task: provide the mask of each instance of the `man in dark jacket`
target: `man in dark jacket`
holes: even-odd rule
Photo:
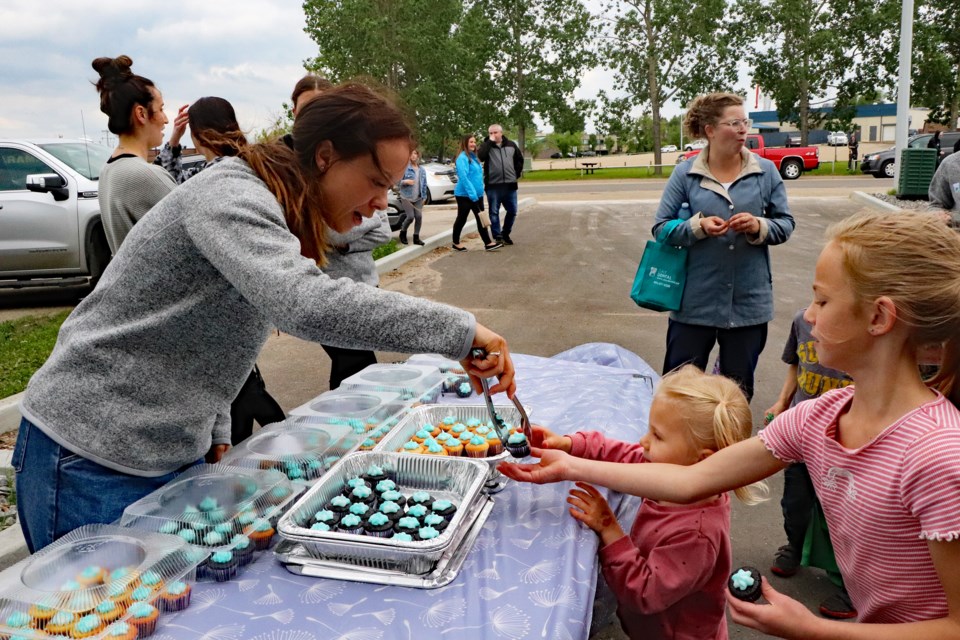
[[[522,153],[518,145],[504,136],[501,124],[492,124],[488,129],[488,136],[479,147],[477,154],[484,167],[484,181],[487,198],[489,202],[489,215],[491,222],[491,230],[495,240],[508,245],[514,244],[510,236],[517,213],[517,183],[522,174],[524,162]],[[499,213],[501,203],[506,212],[502,228]]]

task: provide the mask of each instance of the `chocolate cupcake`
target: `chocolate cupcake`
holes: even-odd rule
[[[412,542],[414,539],[412,535],[408,533],[404,532],[395,532],[391,540],[395,541]]]
[[[518,458],[526,457],[530,455],[530,449],[526,437],[521,433],[515,433],[510,435],[505,446],[513,457]]]
[[[333,530],[331,526],[323,522],[313,522],[310,527],[310,530],[315,531],[325,532],[329,532]]]
[[[756,602],[761,596],[762,576],[758,570],[749,566],[743,566],[733,573],[728,580],[728,588],[732,595],[742,600],[750,602]]]
[[[239,564],[238,560],[231,551],[219,551],[211,555],[207,562],[207,570],[216,582],[224,582],[229,580],[237,575]]]
[[[254,545],[250,538],[242,534],[236,534],[231,538],[232,550],[237,558],[240,567],[248,565],[253,559]]]
[[[434,500],[427,491],[416,491],[409,496],[408,501],[408,505],[419,504],[424,505],[428,510],[432,505]]]
[[[408,504],[405,514],[406,515],[414,517],[422,521],[423,518],[429,513],[429,509],[423,504],[418,504]]]
[[[388,479],[387,474],[383,468],[378,465],[371,465],[362,476],[370,485],[371,487],[376,486],[378,482]]]
[[[426,526],[419,529],[417,533],[417,539],[425,541],[426,540],[432,540],[436,538],[440,535],[439,531],[433,527]]]
[[[457,509],[455,505],[451,501],[443,499],[434,501],[431,507],[431,511],[443,517],[449,521],[453,516]]]
[[[315,513],[313,517],[313,522],[327,524],[330,528],[335,527],[338,523],[343,514],[338,514],[328,509],[324,509]]]
[[[385,515],[395,523],[404,515],[402,507],[398,503],[391,501],[384,501],[379,504],[377,511]]]
[[[368,517],[369,514],[375,511],[371,504],[360,502],[354,502],[349,509],[349,513],[364,518]]]
[[[397,486],[395,482],[388,478],[384,478],[376,483],[375,487],[375,491],[379,494],[389,491],[396,490]]]
[[[360,535],[363,531],[363,522],[359,515],[352,514],[346,514],[341,520],[338,526],[338,530],[343,533],[356,534]]]
[[[441,533],[448,527],[449,523],[447,519],[436,513],[427,513],[422,520],[425,526],[432,527]]]
[[[164,611],[171,612],[181,611],[189,606],[192,589],[188,584],[182,581],[176,581],[168,584],[163,591],[161,595],[161,603]]]
[[[354,503],[358,502],[362,502],[368,505],[372,505],[376,502],[376,497],[369,486],[356,486],[350,493],[350,498]]]
[[[410,516],[404,516],[399,519],[394,527],[396,533],[406,533],[412,536],[418,532],[421,526],[420,522],[417,518]]]
[[[393,534],[393,528],[394,524],[392,520],[383,513],[375,512],[368,518],[364,524],[364,532],[368,535],[383,538],[390,538]]]
[[[347,480],[344,484],[342,491],[343,495],[350,496],[354,488],[361,486],[365,486],[372,489],[373,485],[370,482],[359,476],[355,476]]]
[[[342,516],[347,513],[352,502],[351,502],[350,498],[344,495],[338,495],[331,499],[330,503],[325,508]]]
[[[403,494],[395,490],[383,492],[380,496],[381,502],[394,502],[402,508],[407,504],[407,499]]]

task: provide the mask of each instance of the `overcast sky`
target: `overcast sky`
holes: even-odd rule
[[[268,126],[304,71],[303,63],[316,52],[316,46],[304,32],[303,0],[168,0],[164,3],[105,0],[0,0],[0,137],[80,137],[85,134],[94,141],[103,142],[108,119],[99,110],[99,98],[92,84],[98,77],[90,64],[94,57],[127,54],[134,60],[133,71],[154,81],[163,94],[170,126],[179,106],[209,94],[226,98],[235,106],[242,128],[250,133]],[[601,87],[609,90],[612,79],[610,72],[598,69],[585,74],[577,98],[593,98]],[[678,113],[678,106],[667,107],[666,116]]]

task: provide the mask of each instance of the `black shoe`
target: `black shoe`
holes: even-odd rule
[[[500,239],[501,242],[505,245],[512,245],[514,244],[509,234],[505,233],[504,233]]]
[[[841,620],[856,618],[858,614],[850,599],[845,589],[844,589],[823,601],[819,606],[819,610],[822,615],[827,618]]]
[[[399,234],[399,239],[402,244],[408,244],[407,235],[406,236],[406,231],[402,230],[401,230]]]
[[[500,235],[496,235],[494,236],[493,237],[493,241],[496,242],[502,242],[502,238]]]
[[[451,244],[452,248],[456,251],[462,252],[467,251],[467,248],[462,246],[458,246],[455,244]]]
[[[414,234],[413,239],[413,243],[417,245],[422,245],[426,244],[420,239],[419,235],[415,234]]]
[[[770,568],[771,572],[781,577],[791,577],[797,573],[801,563],[800,555],[791,545],[787,544],[780,547],[776,553],[772,566]]]
[[[488,245],[485,246],[485,250],[488,251],[494,251],[498,250],[502,248],[503,244],[499,242],[495,242],[494,244]]]

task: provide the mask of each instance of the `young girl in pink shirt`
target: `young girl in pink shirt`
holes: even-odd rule
[[[726,492],[706,497],[691,504],[678,504],[666,501],[644,500],[627,537],[608,503],[593,486],[579,481],[569,496],[570,514],[600,535],[600,563],[604,578],[618,600],[618,616],[625,631],[632,639],[721,640],[728,638],[724,609],[725,586],[731,570],[730,521],[730,500]],[[622,463],[655,462],[690,466],[729,445],[749,437],[752,426],[749,404],[737,384],[724,377],[707,375],[690,364],[662,378],[651,406],[648,432],[638,444],[609,439],[598,432],[580,432],[560,437],[541,426],[533,426],[533,444],[543,449],[560,450],[580,458]],[[757,488],[737,488],[737,496],[746,503],[756,502]]]
[[[767,604],[747,603],[727,595],[733,621],[775,636],[808,640],[832,638],[875,640],[947,640],[960,638],[960,452],[960,384],[955,384],[960,364],[960,236],[929,213],[859,214],[831,227],[816,266],[813,301],[806,313],[822,365],[849,373],[855,384],[800,404],[779,415],[759,436],[726,448],[691,466],[663,464],[625,465],[583,460],[555,450],[537,450],[539,465],[501,465],[501,472],[516,479],[537,482],[581,480],[654,499],[687,504],[767,477],[795,462],[805,462],[824,511],[839,565],[859,619],[859,625],[823,619],[763,581],[762,594]],[[940,372],[926,383],[918,372],[918,353],[930,345],[941,345],[943,356]]]

